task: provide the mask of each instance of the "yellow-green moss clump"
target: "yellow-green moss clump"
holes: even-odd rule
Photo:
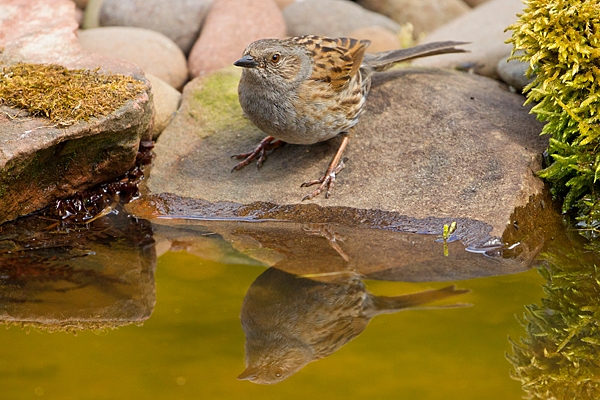
[[[93,70],[82,69],[70,70],[60,65],[20,63],[2,68],[0,76],[0,104],[27,110],[32,116],[49,118],[52,122],[62,126],[67,126],[81,120],[105,116],[113,112],[141,92],[148,89],[144,83],[127,76],[116,74],[100,74],[97,69]]]
[[[528,97],[527,102],[538,102],[532,110],[540,120],[547,122],[542,133],[551,135],[549,153],[550,165],[539,174],[552,183],[555,195],[564,197],[563,210],[577,209],[581,220],[598,232],[600,225],[600,191],[598,186],[600,178],[600,114],[600,0],[527,0],[525,9],[518,22],[508,28],[513,31],[510,41],[514,46],[514,51],[523,49],[524,55],[517,58],[530,64],[528,73],[536,79],[524,89]]]

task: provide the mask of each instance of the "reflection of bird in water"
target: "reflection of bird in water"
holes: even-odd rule
[[[371,318],[379,314],[390,313],[468,292],[451,286],[440,289],[392,297],[376,296],[368,292],[358,276],[339,275],[330,282],[317,281],[299,277],[271,267],[257,278],[248,291],[244,299],[241,312],[241,321],[246,337],[246,369],[238,378],[262,384],[272,384],[282,381],[295,373],[308,363],[329,355],[360,334],[365,329]],[[464,304],[456,304],[448,307],[456,307]]]

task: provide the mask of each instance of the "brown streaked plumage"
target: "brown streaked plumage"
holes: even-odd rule
[[[262,39],[249,44],[242,57],[233,64],[244,68],[238,89],[241,106],[248,118],[260,129],[269,135],[252,152],[236,155],[241,161],[233,169],[239,170],[257,158],[257,166],[262,166],[268,152],[285,143],[309,145],[330,139],[340,134],[344,135],[341,145],[323,177],[317,180],[306,182],[301,186],[320,185],[314,192],[304,197],[303,200],[312,199],[324,190],[328,198],[336,176],[344,166],[341,156],[348,142],[347,134],[357,123],[362,113],[370,87],[372,74],[384,70],[401,61],[438,54],[464,52],[454,47],[466,43],[449,41],[431,43],[409,48],[376,53],[365,53],[370,41],[347,38],[331,38],[309,35],[284,39]]]
[[[314,280],[290,274],[275,268],[269,268],[252,283],[243,301],[240,318],[245,335],[246,368],[237,378],[260,384],[273,384],[283,381],[303,368],[306,364],[330,355],[355,338],[364,331],[373,317],[412,308],[455,308],[469,306],[463,302],[433,307],[427,307],[428,303],[443,300],[469,292],[465,289],[458,289],[454,286],[396,296],[376,296],[368,291],[358,275],[345,273]]]

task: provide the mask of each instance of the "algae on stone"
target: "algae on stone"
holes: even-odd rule
[[[92,70],[86,69],[70,70],[60,65],[20,63],[3,67],[0,73],[0,103],[12,107],[22,108],[35,117],[45,117],[60,126],[66,126],[71,125],[81,120],[87,121],[91,118],[105,116],[115,111],[125,103],[147,88],[144,83],[128,76],[117,74],[101,74],[98,69]]]
[[[188,108],[190,116],[202,123],[203,129],[203,136],[207,136],[215,132],[227,129],[230,130],[237,130],[247,125],[252,126],[248,120],[244,118],[243,113],[238,98],[237,88],[241,73],[239,69],[228,68],[222,69],[202,78],[202,84],[199,89],[190,98],[190,104]],[[201,114],[195,110],[202,110]]]
[[[600,208],[600,154],[598,150],[600,143],[600,88],[599,84],[600,70],[600,1],[562,0],[527,0],[525,9],[517,22],[506,29],[514,31],[509,42],[514,45],[513,56],[518,49],[525,53],[517,58],[530,64],[528,75],[534,77],[533,82],[524,88],[528,98],[527,103],[537,103],[532,109],[539,120],[547,122],[541,133],[551,135],[549,151],[550,165],[539,173],[552,184],[554,194],[564,197],[563,211],[577,210],[581,220],[594,229],[598,229],[598,222],[594,216]]]

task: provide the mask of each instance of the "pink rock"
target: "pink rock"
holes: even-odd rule
[[[243,51],[249,43],[262,38],[281,38],[285,36],[286,28],[282,14],[274,0],[215,0],[211,9],[206,19],[200,36],[190,52],[188,63],[191,76],[196,77],[232,64],[236,60],[241,57]]]
[[[153,74],[177,89],[181,89],[188,78],[187,64],[184,53],[170,38],[159,32],[147,29],[132,27],[114,26],[82,30],[78,32],[79,43],[84,50],[106,56],[115,57],[129,61],[142,68],[144,72]]]

